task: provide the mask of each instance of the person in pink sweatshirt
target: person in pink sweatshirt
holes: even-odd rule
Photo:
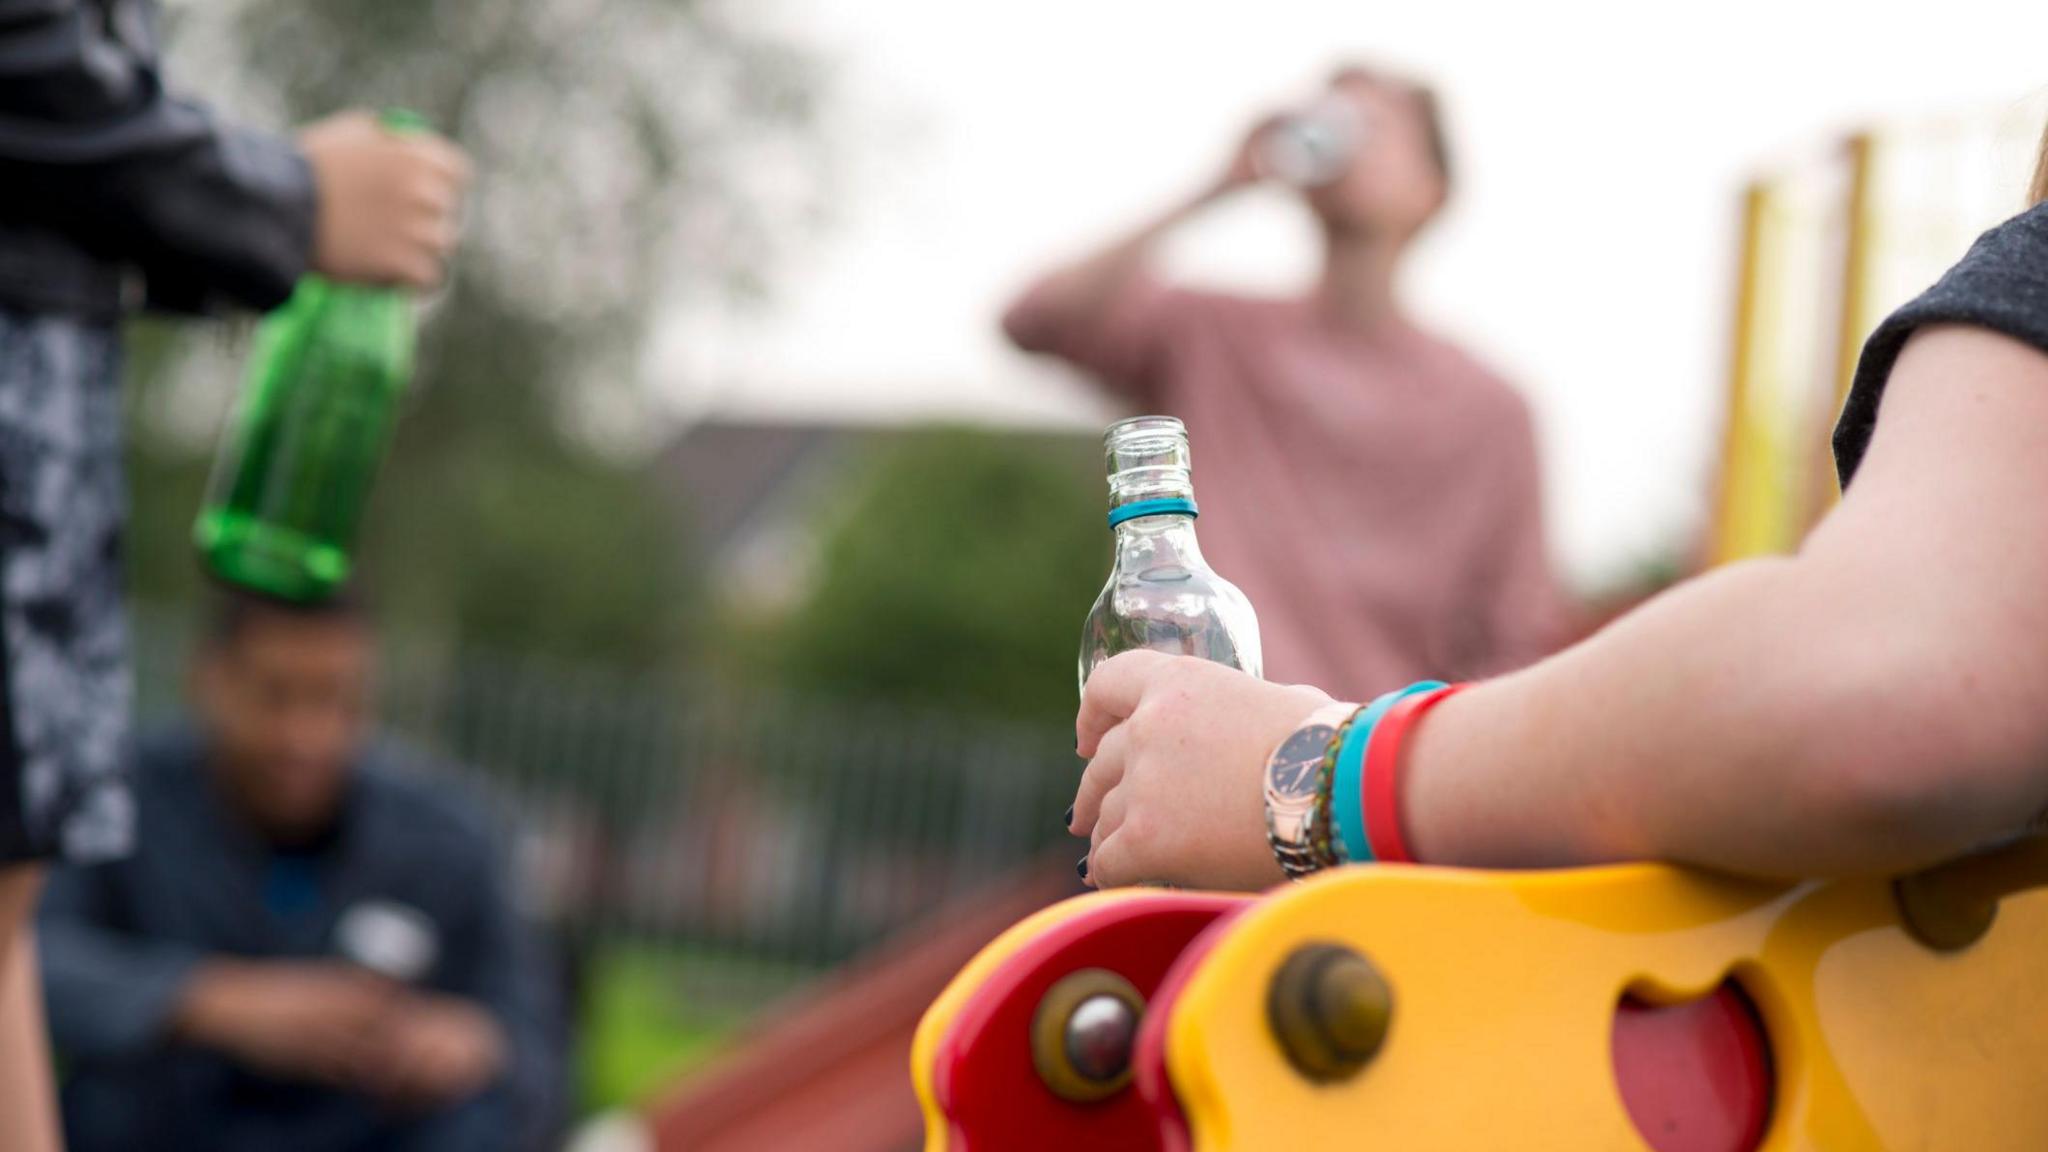
[[[1181,417],[1189,429],[1198,468],[1203,548],[1218,570],[1246,591],[1259,614],[1269,677],[1366,695],[1422,677],[1457,678],[1507,671],[1542,656],[1561,639],[1565,615],[1546,553],[1537,449],[1527,406],[1518,394],[1471,355],[1417,325],[1400,302],[1397,278],[1416,237],[1442,209],[1451,187],[1451,162],[1436,98],[1417,84],[1353,66],[1335,74],[1320,108],[1343,113],[1349,137],[1330,169],[1297,186],[1323,233],[1321,277],[1305,295],[1259,299],[1168,286],[1150,267],[1157,241],[1197,213],[1269,178],[1282,117],[1269,118],[1247,133],[1221,177],[1174,209],[1100,252],[1043,276],[1007,309],[1003,327],[1017,347],[1062,358],[1145,409]],[[1303,562],[1300,542],[1320,542],[1314,562]]]

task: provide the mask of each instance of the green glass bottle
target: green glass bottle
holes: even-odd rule
[[[389,442],[399,403],[411,376],[415,341],[414,301],[402,290],[339,284],[309,274],[300,281],[290,299],[259,324],[244,389],[226,430],[194,532],[195,544],[206,567],[222,581],[281,599],[307,603],[331,596],[348,580],[356,530]],[[382,119],[394,131],[423,131],[424,123],[410,113],[387,112]]]

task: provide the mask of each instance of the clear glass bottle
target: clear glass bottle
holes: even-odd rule
[[[1305,108],[1284,115],[1267,130],[1260,141],[1255,158],[1262,174],[1303,190],[1330,186],[1342,177],[1364,145],[1365,125],[1354,99],[1333,92]]]
[[[1189,440],[1182,422],[1171,417],[1145,416],[1117,422],[1104,436],[1110,492],[1109,522],[1115,533],[1115,566],[1084,624],[1078,670],[1082,684],[1096,666],[1119,652],[1142,648],[1201,657],[1260,676],[1263,667],[1256,613],[1242,592],[1207,566],[1197,542]]]

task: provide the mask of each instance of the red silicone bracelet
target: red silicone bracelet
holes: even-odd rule
[[[1402,828],[1399,809],[1402,746],[1412,725],[1436,704],[1463,689],[1462,683],[1400,699],[1380,720],[1372,732],[1365,756],[1362,795],[1364,824],[1375,860],[1389,863],[1415,863]]]

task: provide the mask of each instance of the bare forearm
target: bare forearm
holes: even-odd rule
[[[1423,859],[1512,866],[1659,857],[1760,874],[1833,874],[1910,869],[2019,831],[2048,803],[2048,607],[2048,535],[2040,532],[2035,494],[2048,486],[2048,357],[2003,336],[1971,329],[1934,329],[1916,336],[1897,361],[1880,428],[1850,493],[1807,540],[1798,557],[1727,568],[1663,596],[1582,646],[1448,702],[1421,725],[1409,753],[1406,816]]]
[[[48,1047],[36,959],[31,914],[40,883],[40,870],[23,866],[0,870],[0,1147],[28,1152],[56,1152],[61,1146],[55,1114],[55,1093],[48,1061]]]
[[[1059,267],[1039,279],[1011,304],[1003,318],[1004,329],[1014,343],[1028,350],[1042,346],[1047,331],[1077,319],[1097,316],[1114,301],[1119,291],[1146,268],[1152,249],[1169,233],[1229,192],[1229,188],[1219,183],[1179,203],[1118,240],[1073,263]]]
[[[180,1041],[224,1051],[231,1046],[233,1013],[237,1000],[237,983],[249,969],[239,962],[213,958],[193,969],[172,1005],[166,1021],[166,1033]]]
[[[1955,753],[1937,684],[1959,681],[1922,630],[1892,628],[1899,615],[1879,606],[1893,591],[1852,587],[1830,579],[1825,559],[1759,561],[1724,570],[1667,595],[1591,640],[1551,660],[1448,701],[1418,729],[1408,754],[1406,815],[1421,858],[1437,862],[1497,866],[1567,865],[1644,858],[1673,859],[1746,873],[1802,875],[1894,871],[1952,855],[2009,826],[2012,798],[1964,770],[1942,788],[1927,787],[1928,770]]]

